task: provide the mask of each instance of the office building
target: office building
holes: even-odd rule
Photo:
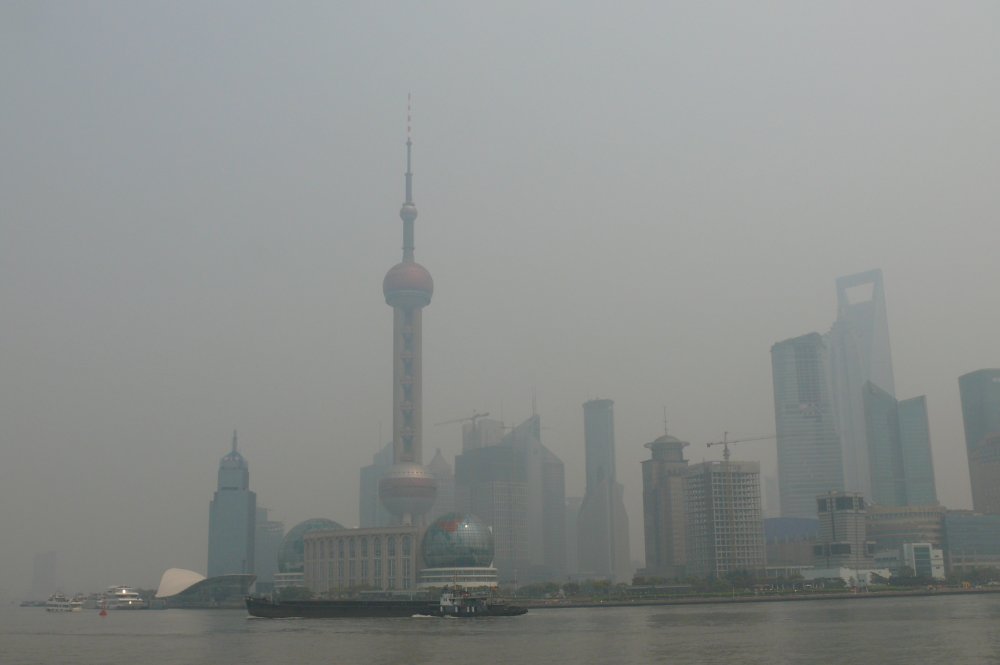
[[[728,461],[724,462],[711,461],[690,466],[686,478],[686,495],[685,500],[687,529],[686,572],[690,576],[721,578],[731,573],[746,572],[757,575],[764,575],[766,560],[760,490],[760,468],[757,462]]]
[[[651,459],[642,461],[644,534],[645,540],[645,568],[642,575],[649,577],[678,578],[684,576],[686,557],[686,531],[685,512],[686,478],[689,462],[683,458],[683,449],[690,444],[665,434],[644,446],[651,450]]]
[[[586,488],[578,524],[578,561],[581,574],[618,582],[631,582],[633,571],[629,555],[628,520],[623,501],[623,487],[617,482],[615,456],[613,401],[608,399],[596,399],[583,404],[586,463]]]
[[[959,383],[974,511],[986,514],[1000,514],[1000,369],[983,369],[961,376]]]
[[[979,514],[972,511],[948,510],[944,516],[944,544],[946,569],[949,574],[964,575],[990,568],[1000,569],[1000,514]]]
[[[826,492],[843,490],[844,486],[841,441],[837,431],[828,373],[829,361],[826,340],[816,332],[776,343],[771,350],[774,394],[780,511],[782,517],[815,518],[815,496]]]
[[[864,387],[863,402],[865,415],[873,505],[888,506],[928,505],[937,503],[925,397],[921,396],[899,402],[891,395],[869,381]]]
[[[495,565],[503,582],[512,581],[525,582],[557,579],[564,574],[566,563],[565,528],[565,483],[563,463],[540,442],[540,417],[536,414],[513,429],[496,444],[469,448],[455,458],[455,504],[458,512],[476,516],[492,529],[494,539]]]
[[[234,431],[231,451],[222,458],[219,464],[217,489],[210,504],[208,568],[208,578],[224,575],[253,573],[255,568],[254,554],[256,515],[256,494],[249,490],[249,474],[247,462],[237,450],[237,435]]]
[[[868,539],[866,525],[867,509],[865,499],[859,493],[847,493],[831,492],[816,498],[819,523],[819,532],[814,551],[817,569],[833,569],[870,570],[874,568],[875,543]]]

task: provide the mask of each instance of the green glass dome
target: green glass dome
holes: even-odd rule
[[[484,523],[473,515],[466,515],[456,512],[441,516],[428,527],[422,540],[422,551],[425,565],[430,568],[475,567],[488,567],[492,563],[494,555],[494,542],[492,533]]]
[[[279,571],[285,573],[302,572],[304,565],[304,545],[303,538],[306,533],[319,530],[337,530],[345,528],[335,521],[323,518],[312,518],[298,524],[290,530],[283,538],[279,552],[278,559]]]

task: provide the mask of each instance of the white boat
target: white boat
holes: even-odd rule
[[[136,590],[130,587],[122,585],[110,587],[104,592],[101,603],[102,608],[110,610],[115,609],[147,609],[147,603],[139,594]]]
[[[71,599],[60,593],[55,593],[46,602],[45,606],[47,612],[75,612],[82,611],[83,605],[82,601],[75,599]]]

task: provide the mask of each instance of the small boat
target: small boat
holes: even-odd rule
[[[437,601],[432,597],[404,597],[378,596],[359,599],[335,600],[275,600],[263,597],[247,596],[246,601],[247,611],[251,616],[263,618],[377,618],[400,617],[456,617],[465,618],[499,616],[514,616],[526,614],[527,608],[509,605],[486,594],[473,593],[457,590],[445,589]]]
[[[135,589],[122,585],[109,587],[104,593],[101,600],[101,605],[102,609],[112,610],[127,609],[146,609],[148,604]]]
[[[82,611],[83,607],[82,601],[75,598],[71,599],[61,593],[56,593],[49,597],[45,604],[46,611],[51,612],[77,612]]]

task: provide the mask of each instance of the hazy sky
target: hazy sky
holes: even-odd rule
[[[583,493],[582,401],[598,396],[615,399],[619,472],[631,521],[633,559],[642,559],[640,467],[667,409],[671,433],[694,443],[686,452],[694,462],[722,456],[706,440],[774,432],[770,347],[775,341],[829,327],[835,316],[835,277],[876,267],[883,269],[898,396],[928,395],[939,496],[948,507],[971,506],[956,377],[973,369],[1000,366],[997,251],[1000,160],[999,4],[993,2],[465,3],[43,2],[8,0],[0,5],[0,444],[0,595],[20,596],[30,579],[32,552],[58,550],[67,591],[124,583],[153,587],[168,566],[206,571],[208,510],[219,461],[237,427],[258,502],[288,526],[311,516],[357,524],[358,470],[391,434],[391,311],[382,300],[381,278],[400,257],[406,96],[412,90],[417,258],[435,277],[435,298],[424,315],[425,454],[458,452],[460,429],[429,424],[486,410],[512,424],[530,415],[533,391],[545,426],[543,441],[566,462],[568,495]],[[763,460],[766,475],[775,476],[773,441],[734,448],[734,457]]]

